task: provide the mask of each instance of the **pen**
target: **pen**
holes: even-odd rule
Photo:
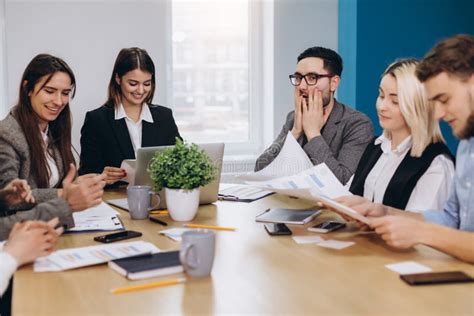
[[[185,227],[192,228],[198,228],[211,229],[218,230],[235,231],[236,229],[237,228],[229,227],[217,226],[211,225],[193,224],[184,224]]]
[[[132,286],[113,289],[111,291],[112,294],[119,294],[137,291],[164,286],[173,285],[181,283],[183,283],[187,280],[184,278],[175,278],[177,279],[172,279],[155,282],[141,285]]]
[[[155,211],[150,211],[149,214],[152,215],[169,215],[169,211],[165,210],[157,210]]]
[[[151,216],[149,216],[149,220],[156,223],[160,224],[164,226],[168,226],[169,225],[165,222],[161,220]]]

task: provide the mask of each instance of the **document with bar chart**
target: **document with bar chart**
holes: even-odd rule
[[[160,250],[154,245],[148,242],[140,241],[134,241],[136,242],[118,243],[119,244],[93,246],[58,250],[47,256],[39,258],[34,262],[34,272],[47,272],[60,271],[98,264],[105,263],[112,260],[139,255],[159,252]]]
[[[334,198],[345,195],[352,195],[339,181],[325,163],[323,163],[291,176],[283,177],[265,181],[247,181],[246,183],[249,185],[260,187],[279,193],[303,198],[312,196],[308,189],[312,189],[320,194],[330,198]]]

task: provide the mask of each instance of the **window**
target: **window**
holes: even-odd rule
[[[228,148],[234,146],[246,147],[247,151],[255,144],[260,144],[262,126],[256,128],[259,121],[261,104],[257,105],[255,93],[260,91],[256,87],[257,82],[252,80],[252,73],[259,68],[262,52],[255,44],[255,34],[261,29],[252,22],[258,12],[258,2],[249,0],[211,1],[172,0],[171,5],[171,52],[172,56],[171,73],[171,81],[168,94],[181,135],[187,140],[195,142],[226,142]],[[252,24],[252,32],[248,31]]]

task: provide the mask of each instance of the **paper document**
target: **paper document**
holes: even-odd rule
[[[107,245],[103,245],[66,249],[56,251],[47,256],[36,259],[34,263],[34,272],[45,272],[60,271],[98,264],[107,262],[111,260],[150,253],[155,253],[161,251],[155,246],[149,242],[139,241],[134,242],[120,243]]]
[[[333,198],[346,195],[353,195],[340,182],[325,163],[322,163],[316,166],[313,166],[292,176],[281,177],[265,181],[246,181],[247,184],[277,192],[285,192],[281,190],[305,189],[309,188],[316,189],[321,194]]]
[[[384,266],[391,270],[400,274],[406,274],[421,273],[428,272],[432,271],[432,269],[424,265],[417,263],[413,261],[404,261],[406,262],[402,262],[393,264],[388,264]]]
[[[268,190],[247,185],[237,184],[231,184],[221,183],[219,186],[219,194],[218,196],[219,200],[233,201],[244,202],[251,202],[260,199],[269,195],[273,194],[273,192]]]
[[[120,180],[129,183],[130,185],[134,185],[136,169],[137,164],[136,159],[126,159],[122,161],[121,166],[120,168],[125,170],[126,172],[126,177],[125,177]]]
[[[267,166],[263,169],[259,171],[238,176],[238,179],[250,181],[260,181],[267,180],[279,177],[287,176],[296,174],[313,166],[311,161],[300,145],[295,139],[292,134],[288,132],[285,142],[276,158]]]
[[[118,216],[120,214],[107,204],[103,202],[97,206],[88,209],[80,212],[74,212],[73,215],[75,225],[76,226],[66,231],[69,232],[94,231],[111,231],[124,229],[124,227]]]

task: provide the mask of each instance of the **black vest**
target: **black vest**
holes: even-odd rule
[[[454,163],[454,157],[444,143],[431,143],[424,151],[420,157],[414,157],[410,156],[410,152],[408,152],[396,170],[389,183],[385,192],[382,204],[404,210],[407,204],[412,192],[418,181],[430,166],[434,158],[441,154],[446,154]],[[350,191],[354,194],[363,196],[365,182],[368,175],[382,154],[381,145],[375,145],[373,140],[366,148],[360,160],[350,187]]]

